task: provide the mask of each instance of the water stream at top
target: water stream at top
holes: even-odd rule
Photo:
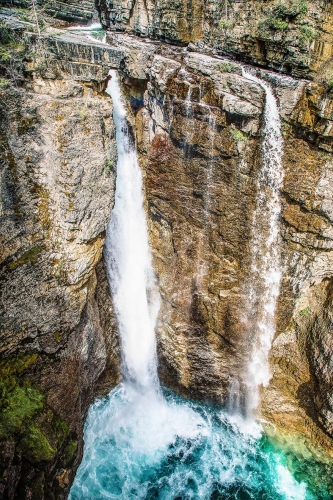
[[[112,70],[108,90],[113,102],[118,152],[117,177],[115,204],[107,232],[105,251],[109,282],[115,308],[121,340],[123,381],[106,398],[96,401],[90,408],[84,431],[84,456],[70,493],[70,500],[96,500],[107,499],[130,500],[209,500],[226,499],[309,500],[313,498],[303,482],[297,482],[284,465],[284,457],[270,446],[265,438],[247,434],[233,423],[226,411],[208,404],[194,403],[160,387],[157,375],[156,346],[154,331],[159,303],[150,254],[142,190],[142,178],[136,155],[135,141],[126,118],[126,110],[122,100],[117,74]]]

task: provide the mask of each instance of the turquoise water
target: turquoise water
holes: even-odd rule
[[[171,391],[163,389],[163,393],[150,392],[142,394],[131,386],[121,384],[106,397],[91,406],[86,423],[84,456],[70,493],[70,500],[97,500],[101,499],[218,500],[232,499],[247,500],[312,500],[318,497],[311,494],[305,482],[297,482],[284,465],[284,456],[269,446],[259,427],[253,423],[247,424],[229,416],[218,408],[205,404],[185,400]]]

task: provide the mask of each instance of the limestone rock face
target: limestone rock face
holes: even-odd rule
[[[125,90],[130,97],[134,78],[147,82],[139,110],[133,107],[140,159],[144,172],[151,245],[162,298],[157,334],[161,380],[189,397],[209,399],[228,404],[234,388],[244,389],[251,345],[246,317],[251,256],[251,230],[256,197],[256,181],[261,164],[262,120],[265,95],[261,87],[243,77],[238,64],[181,49],[161,47],[159,43],[145,52],[145,70],[135,64],[135,49],[143,53],[143,42],[126,49],[126,36],[117,35],[118,41],[128,52],[124,59]],[[321,85],[277,75],[262,69],[257,75],[270,81],[279,102],[284,140],[284,186],[281,194],[282,206],[281,220],[283,275],[277,313],[277,330],[270,357],[271,382],[261,395],[260,414],[278,429],[312,440],[331,452],[332,417],[330,356],[331,321],[330,312],[332,270],[331,169],[331,97]]]
[[[299,76],[311,76],[320,71],[320,76],[333,70],[330,60],[332,53],[332,7],[330,3],[318,0],[306,1],[301,0],[281,2],[277,0],[261,2],[255,0],[222,1],[213,0],[209,2],[198,0],[190,2],[169,0],[165,1],[151,0],[144,2],[140,0],[116,1],[99,0],[98,4],[103,24],[108,29],[135,33],[139,35],[182,44],[193,44],[193,50],[211,50],[249,62]]]
[[[97,380],[107,365],[109,374],[109,386],[117,382],[119,358],[111,303],[101,259],[106,227],[114,201],[116,150],[111,101],[108,96],[95,93],[91,85],[67,80],[47,80],[36,77],[26,89],[10,89],[1,93],[1,175],[2,185],[1,208],[1,349],[4,407],[0,420],[0,434],[12,451],[4,454],[4,474],[0,488],[10,498],[19,490],[22,498],[44,498],[43,491],[52,492],[57,499],[65,498],[82,452],[82,426],[88,406],[96,393]],[[16,392],[30,386],[38,392],[41,403],[32,414],[27,411],[14,434],[8,425]],[[25,442],[33,442],[28,429],[34,418],[39,423],[38,431],[44,435],[38,442],[47,443],[42,451],[24,447]],[[51,421],[47,414],[59,419],[65,434],[55,442],[45,421]],[[9,375],[15,379],[15,388],[6,381]],[[26,409],[30,407],[28,391]]]
[[[63,1],[54,0],[51,2],[44,0],[37,0],[36,2],[37,8],[41,9],[49,15],[58,19],[61,19],[66,21],[85,24],[91,21],[95,18],[97,19],[97,13],[94,0],[61,0]],[[31,2],[28,0],[1,0],[1,4],[23,8],[31,9]]]

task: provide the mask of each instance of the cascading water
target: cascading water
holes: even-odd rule
[[[279,294],[282,271],[281,267],[280,248],[279,219],[281,210],[280,201],[280,191],[283,180],[283,168],[282,164],[283,142],[279,112],[275,97],[269,84],[248,72],[243,68],[243,76],[261,86],[265,92],[266,98],[264,114],[264,123],[261,167],[257,182],[257,197],[252,226],[250,283],[248,304],[252,315],[252,333],[255,338],[251,338],[252,348],[247,380],[247,414],[251,417],[259,402],[259,391],[261,385],[266,386],[270,379],[268,357],[275,331],[275,319],[276,305]]]
[[[108,88],[114,107],[118,153],[116,199],[108,229],[105,250],[109,281],[115,307],[121,339],[123,382],[105,398],[94,403],[89,410],[84,433],[84,455],[70,493],[70,500],[98,500],[103,499],[134,500],[193,500],[238,499],[297,500],[312,499],[304,483],[298,483],[283,464],[284,456],[271,448],[263,435],[259,440],[252,435],[246,435],[231,421],[227,413],[213,406],[187,401],[170,391],[160,388],[157,375],[154,328],[158,309],[158,295],[155,287],[143,203],[141,174],[136,155],[135,146],[126,117],[116,73],[112,72]]]
[[[155,337],[154,331],[159,305],[158,294],[155,288],[143,203],[141,171],[138,164],[133,136],[132,138],[126,116],[126,111],[122,101],[116,72],[112,71],[107,91],[113,99],[114,111],[114,117],[117,133],[118,162],[117,167],[117,181],[115,203],[107,230],[105,246],[105,258],[107,266],[107,272],[117,318],[122,346],[122,372],[125,381],[145,388],[158,387]]]

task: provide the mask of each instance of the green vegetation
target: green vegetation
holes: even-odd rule
[[[221,62],[215,66],[215,69],[221,72],[225,72],[230,73],[235,72],[237,69],[237,67],[232,64],[228,62]]]
[[[25,51],[25,47],[19,35],[15,31],[8,28],[4,22],[0,22],[0,76],[8,79],[8,85],[12,82],[16,84],[20,83],[23,79],[23,60]],[[3,85],[2,88],[6,88]]]
[[[287,122],[283,120],[282,123],[282,134],[285,138],[287,136],[290,131],[290,126]]]
[[[86,107],[85,107],[78,109],[78,113],[79,115],[81,120],[84,121],[88,116],[88,112]]]
[[[63,458],[64,463],[67,464],[72,460],[74,456],[77,449],[77,443],[73,441],[71,441],[66,447],[64,451]]]
[[[239,130],[237,129],[231,129],[230,131],[235,141],[239,141],[246,142],[248,141],[248,137]]]
[[[110,175],[111,171],[112,173],[113,167],[113,162],[111,158],[107,157],[105,163],[105,171],[107,175]]]
[[[288,29],[289,25],[288,22],[287,22],[281,18],[278,18],[272,17],[270,18],[269,19],[269,26],[271,29],[283,31]]]
[[[304,0],[293,2],[282,2],[277,5],[273,8],[273,14],[278,17],[287,18],[291,21],[297,17],[306,15],[308,11],[308,1]]]
[[[10,86],[10,82],[9,80],[4,78],[0,78],[0,89],[4,89],[8,88],[9,84]]]
[[[307,306],[305,309],[301,310],[299,314],[301,315],[299,316],[306,317],[311,311],[311,310],[310,306]]]
[[[234,22],[231,21],[224,18],[222,18],[219,22],[219,29],[224,30],[226,30],[234,28],[235,25]]]
[[[23,44],[21,39],[16,35],[14,31],[9,29],[4,23],[0,22],[0,61],[3,62],[8,61],[11,57],[15,56],[16,51],[21,55],[25,48]]]
[[[98,40],[102,41],[105,35],[105,34],[104,30],[99,30],[97,31],[91,31],[91,33],[90,33],[92,37],[96,38]]]
[[[312,42],[316,37],[316,31],[313,27],[306,25],[300,27],[300,32],[299,41],[301,45],[305,45]]]
[[[325,83],[326,86],[329,91],[333,91],[333,77],[331,77],[327,79]]]
[[[55,332],[54,334],[54,338],[56,342],[60,342],[62,337],[62,336],[61,332]]]
[[[293,2],[282,2],[274,6],[274,8],[269,12],[267,17],[259,23],[259,30],[262,32],[273,30],[278,31],[286,31],[289,27],[289,23],[293,22],[299,17],[306,15],[308,11],[308,2],[304,0]],[[302,35],[303,37],[310,36],[308,31],[307,33]]]
[[[53,460],[55,456],[56,450],[52,447],[47,439],[43,434],[39,428],[33,424],[29,424],[31,425],[26,426],[25,431],[21,440],[17,447],[18,451],[23,453],[26,458],[33,462],[38,462],[45,461],[49,462]]]
[[[31,22],[31,14],[29,10],[27,9],[20,9],[21,11],[18,15],[19,19],[24,22]]]
[[[18,86],[23,84],[26,79],[28,70],[42,73],[48,68],[48,62],[53,56],[46,48],[47,41],[41,37],[41,32],[45,29],[46,25],[43,13],[48,2],[44,2],[43,7],[35,2],[27,3],[31,8],[27,9],[18,9],[18,18],[22,21],[29,23],[28,30],[17,29],[8,25],[4,22],[0,20],[0,77],[7,78],[9,83]],[[31,61],[35,63],[28,69],[26,63],[26,61]]]
[[[18,267],[19,266],[26,264],[35,264],[37,261],[40,253],[44,250],[44,246],[35,246],[37,247],[33,247],[27,251],[16,261],[9,264],[9,268],[12,270]]]
[[[283,19],[283,18],[275,16],[274,14],[270,14],[265,20],[260,22],[259,25],[259,31],[263,33],[270,30],[283,31],[287,30],[289,26],[288,22]]]
[[[15,442],[17,451],[26,459],[34,463],[49,462],[54,459],[58,449],[62,446],[69,433],[69,428],[66,423],[57,417],[46,404],[44,395],[38,387],[29,380],[26,371],[38,362],[38,354],[27,354],[8,358],[0,362],[0,439]]]

